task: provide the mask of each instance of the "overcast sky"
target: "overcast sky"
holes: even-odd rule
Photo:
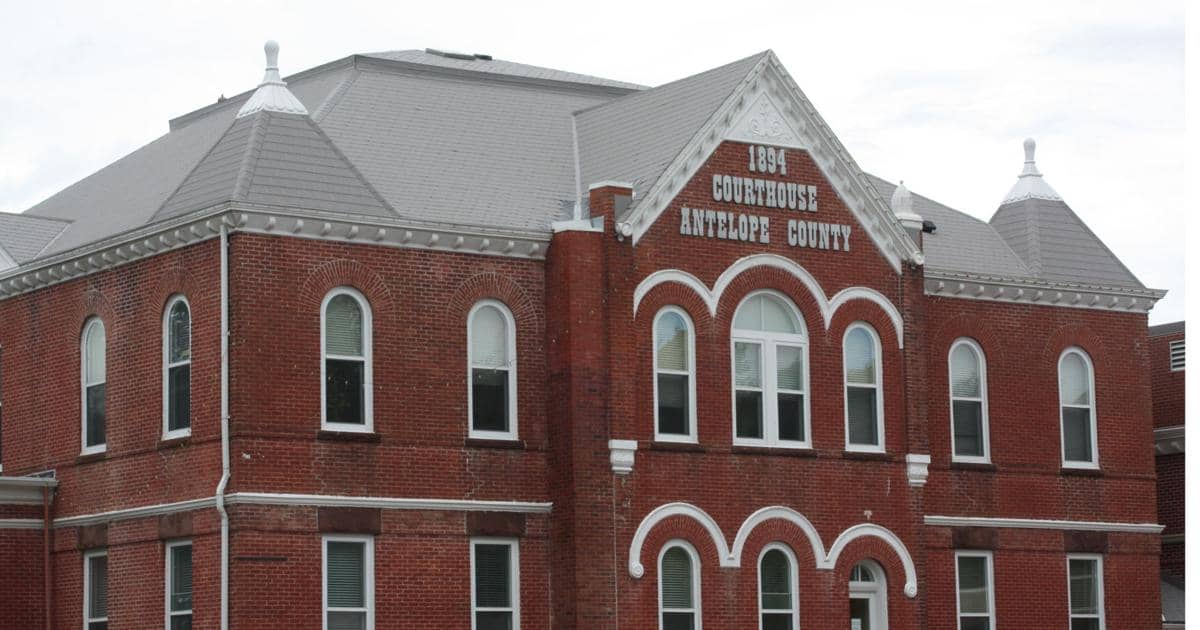
[[[1055,189],[1147,286],[1171,290],[1150,315],[1152,324],[1184,318],[1184,34],[1182,1],[832,2],[631,2],[408,2],[208,0],[202,3],[157,0],[150,2],[9,2],[0,36],[0,211],[19,212],[160,135],[173,117],[256,86],[263,69],[262,42],[272,37],[281,43],[281,68],[285,75],[357,52],[429,47],[491,54],[499,58],[656,86],[772,47],[862,168],[889,180],[903,179],[913,191],[987,220],[1022,169],[1022,138],[1038,139],[1038,166]]]

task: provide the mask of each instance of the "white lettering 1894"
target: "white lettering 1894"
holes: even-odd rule
[[[739,176],[717,173],[712,176],[712,197],[714,201],[745,206],[756,206],[781,210],[816,213],[818,209],[817,186],[760,177]],[[770,217],[730,211],[683,207],[681,211],[680,234],[687,236],[764,243],[770,243]],[[852,229],[850,225],[829,223],[799,219],[788,219],[786,229],[787,242],[789,246],[849,252],[849,242]],[[786,150],[756,145],[748,145],[748,172],[762,175],[787,175]]]

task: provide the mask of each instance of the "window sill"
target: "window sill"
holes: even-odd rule
[[[896,459],[894,456],[886,452],[866,451],[853,451],[847,450],[842,453],[843,459],[853,460],[874,461],[892,461]]]
[[[317,441],[368,443],[377,444],[381,442],[381,437],[378,433],[333,431],[327,430],[320,430],[317,433]]]
[[[817,451],[811,448],[794,448],[771,446],[732,445],[730,452],[734,454],[764,456],[778,456],[808,458],[814,458],[818,456]]]
[[[1101,469],[1093,468],[1062,467],[1060,470],[1060,474],[1064,476],[1095,477],[1103,477],[1105,472]]]
[[[75,460],[75,465],[82,465],[105,460],[107,455],[106,451],[84,454],[78,456]]]
[[[999,469],[994,463],[986,462],[974,462],[952,461],[949,467],[953,470],[962,470],[986,472],[995,472]]]
[[[158,443],[157,450],[167,450],[175,448],[181,448],[189,446],[191,441],[191,436],[190,435],[161,439]]]
[[[649,450],[671,452],[682,452],[703,453],[708,451],[704,447],[697,443],[689,442],[661,441],[651,441],[648,446]]]
[[[526,446],[523,440],[508,440],[496,439],[474,438],[467,438],[464,443],[464,447],[479,448],[486,448],[506,450],[525,450]]]

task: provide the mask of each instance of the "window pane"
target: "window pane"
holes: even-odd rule
[[[171,560],[170,607],[171,611],[187,611],[192,609],[192,547],[189,545],[170,548]]]
[[[695,615],[692,613],[681,613],[663,612],[663,630],[693,630],[695,627]]]
[[[511,630],[513,626],[512,623],[512,612],[476,612],[476,630]]]
[[[168,430],[174,430],[190,427],[190,363],[170,368],[168,372]]]
[[[857,564],[852,570],[850,577],[850,581],[866,582],[870,582],[874,581],[874,576],[870,568],[862,564]]]
[[[762,301],[762,330],[769,332],[775,332],[795,334],[799,332],[798,323],[790,306],[773,296],[765,295],[759,297]]]
[[[508,431],[508,417],[509,405],[508,396],[509,374],[507,370],[486,369],[474,368],[472,372],[472,408],[473,428],[478,431]]]
[[[1099,614],[1098,595],[1098,586],[1096,578],[1096,564],[1095,560],[1079,559],[1073,559],[1069,561],[1070,581],[1070,605],[1072,614]]]
[[[793,630],[791,613],[785,614],[762,614],[762,630]]]
[[[778,394],[779,440],[803,441],[805,437],[804,424],[804,396],[800,394]]]
[[[1084,619],[1073,618],[1071,621],[1071,630],[1100,630],[1099,618],[1082,618]]]
[[[958,557],[958,570],[959,611],[963,614],[977,613],[984,614],[989,613],[987,574],[987,559],[982,557]]]
[[[986,617],[962,617],[960,626],[961,630],[991,630],[990,618]]]
[[[737,391],[736,396],[736,416],[737,436],[743,438],[763,438],[763,422],[762,393],[753,391]]]
[[[89,571],[89,603],[88,614],[89,618],[100,618],[107,617],[107,556],[102,555],[92,557],[88,559]]]
[[[181,301],[177,301],[172,307],[168,317],[169,347],[169,362],[173,363],[190,360],[191,351],[190,336],[190,316],[187,306]]]
[[[686,550],[680,547],[672,547],[663,554],[661,563],[662,569],[661,581],[662,605],[663,609],[693,608],[692,580],[692,566],[691,557]]]
[[[975,456],[980,457],[984,456],[983,440],[982,403],[974,401],[961,401],[955,400],[953,406],[954,442],[955,454],[961,456]]]
[[[507,608],[512,606],[511,595],[511,549],[510,545],[478,544],[474,546],[475,560],[475,574],[476,606],[480,608]]]
[[[87,446],[95,446],[105,443],[105,426],[106,422],[105,399],[106,386],[103,384],[88,387],[86,391],[87,408],[86,413],[87,423],[86,430]]]
[[[874,384],[876,379],[876,362],[874,341],[869,333],[861,328],[855,328],[846,336],[844,354],[845,352],[846,378],[847,383],[864,384]]]
[[[333,355],[363,357],[363,317],[358,301],[349,295],[342,294],[334,297],[328,303],[326,313],[326,352]]]
[[[735,346],[735,365],[736,385],[748,387],[762,387],[761,346],[755,343],[737,342]]]
[[[192,630],[192,614],[187,614],[185,615],[176,615],[171,617],[170,626],[171,630]]]
[[[658,369],[674,370],[683,371],[688,369],[688,337],[686,323],[678,313],[668,312],[659,317],[656,331],[657,343],[656,352]]]
[[[107,622],[102,621],[100,622],[91,622],[87,624],[88,630],[107,630]]]
[[[100,321],[95,321],[87,326],[85,368],[85,384],[93,384],[105,381],[106,366],[105,329]]]
[[[851,444],[872,445],[878,445],[879,441],[877,421],[877,392],[875,388],[857,387],[847,387],[847,400],[849,419],[849,439]]]
[[[1065,407],[1061,410],[1063,414],[1063,426],[1064,452],[1066,460],[1080,462],[1092,462],[1091,425],[1091,414],[1090,409]]]
[[[327,545],[327,571],[326,575],[327,589],[327,605],[331,608],[356,608],[365,606],[364,586],[365,582],[364,578],[365,566],[364,562],[365,544],[360,542],[341,542],[329,541]],[[349,628],[359,626],[344,626]],[[330,613],[332,619],[334,613]]]
[[[659,374],[657,378],[658,388],[658,420],[660,433],[679,434],[689,434],[689,377],[685,375]]]
[[[366,612],[360,612],[332,611],[328,613],[328,630],[366,630]]]
[[[776,548],[764,554],[761,563],[760,571],[761,595],[761,607],[765,610],[791,610],[790,563],[788,557],[781,551]]]
[[[1062,358],[1060,366],[1059,384],[1060,388],[1061,403],[1075,405],[1089,405],[1091,400],[1088,368],[1083,358],[1075,353],[1069,353]]]
[[[739,308],[735,317],[734,326],[735,329],[749,330],[762,330],[762,296],[757,296],[743,302]]]
[[[507,321],[503,314],[495,306],[485,306],[478,309],[474,314],[471,333],[471,365],[496,368],[504,368],[509,366]]]
[[[328,359],[326,363],[326,422],[364,424],[365,420],[363,415],[364,377],[364,365],[363,361]]]
[[[798,347],[784,346],[778,346],[776,350],[777,376],[777,388],[783,390],[804,390],[803,349]]]
[[[981,374],[979,357],[973,347],[964,343],[957,346],[951,354],[950,363],[952,395],[956,397],[964,397],[981,398]]]

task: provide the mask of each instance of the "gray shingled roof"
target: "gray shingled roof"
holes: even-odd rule
[[[28,215],[22,215],[0,212],[0,247],[19,264],[33,259],[69,226],[69,222],[53,219],[46,219]]]
[[[912,193],[914,211],[924,219],[934,222],[937,227],[936,233],[923,235],[923,247],[928,268],[1016,278],[1031,277],[1029,270],[992,226],[981,220],[917,194]],[[897,185],[867,173],[868,178],[878,191],[884,200],[889,202]]]
[[[710,117],[716,112],[738,85],[769,52],[765,52],[686,78],[635,94],[580,112],[576,116],[582,185],[609,180],[626,182],[634,186],[635,197],[642,197]]]
[[[1001,205],[989,222],[1026,264],[1034,277],[1051,281],[1115,287],[1145,288],[1142,284],[1108,248],[1062,200],[1027,198]]]
[[[1177,334],[1185,331],[1185,321],[1177,321],[1148,327],[1148,333],[1151,337]]]
[[[496,59],[481,58],[469,59],[458,59],[421,50],[399,50],[369,53],[364,56],[392,61],[510,76],[636,90],[644,90],[646,86],[587,75]]]

